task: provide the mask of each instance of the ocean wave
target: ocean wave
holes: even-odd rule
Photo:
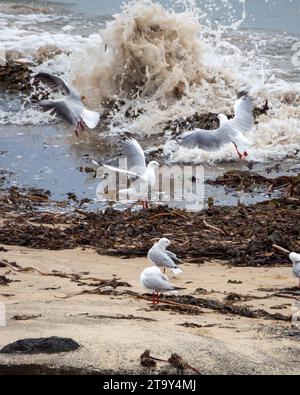
[[[280,51],[276,51],[276,39],[269,46],[266,40],[260,43],[259,32],[237,31],[245,15],[245,8],[231,25],[213,30],[209,23],[203,24],[208,14],[196,9],[194,2],[186,2],[183,11],[168,10],[151,0],[145,1],[130,1],[99,33],[84,37],[72,34],[69,28],[55,34],[46,33],[29,36],[20,29],[16,45],[10,38],[12,32],[8,32],[6,39],[0,34],[0,41],[5,42],[8,47],[16,46],[19,51],[25,48],[30,52],[36,50],[38,44],[50,44],[69,51],[43,63],[36,69],[62,73],[87,99],[86,104],[95,110],[102,111],[105,107],[114,108],[111,113],[112,123],[112,133],[126,128],[132,132],[143,136],[161,133],[168,122],[200,113],[210,112],[231,114],[236,97],[236,92],[247,86],[257,98],[257,105],[262,104],[268,97],[271,107],[270,113],[259,118],[258,124],[250,135],[253,145],[249,153],[249,159],[263,161],[273,158],[278,159],[297,154],[300,141],[300,83],[290,80],[287,71],[286,52],[280,57],[285,45],[291,46],[295,39],[291,37],[280,36]],[[172,153],[173,161],[193,162],[218,161],[236,159],[234,148],[229,146],[220,152],[210,153],[199,150],[184,150],[168,140],[164,148],[165,153]],[[238,45],[245,37],[248,45]]]

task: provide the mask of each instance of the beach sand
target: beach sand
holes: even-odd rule
[[[14,281],[7,286],[0,286],[0,302],[6,303],[7,327],[0,327],[0,348],[9,343],[23,338],[56,336],[72,338],[82,346],[75,352],[47,355],[10,355],[0,354],[0,372],[42,372],[125,373],[151,373],[140,365],[140,355],[148,348],[152,355],[167,360],[175,351],[203,374],[299,374],[300,352],[299,334],[292,329],[291,322],[241,317],[236,315],[225,314],[202,308],[200,314],[185,314],[176,311],[152,309],[148,301],[139,299],[131,295],[105,294],[80,295],[65,299],[60,299],[66,295],[94,288],[86,285],[81,286],[67,278],[52,277],[28,272],[19,273],[0,267],[0,274]],[[255,296],[264,296],[273,292],[259,291],[262,287],[279,289],[296,286],[296,279],[292,279],[290,267],[254,268],[241,268],[231,267],[225,262],[212,261],[202,264],[185,264],[183,274],[175,278],[172,273],[168,273],[170,279],[175,285],[187,288],[179,293],[197,296],[196,289],[203,288],[209,293],[200,297],[222,301],[230,293]],[[148,264],[146,258],[122,259],[117,257],[101,256],[91,249],[79,249],[59,251],[37,250],[19,247],[5,246],[8,251],[2,254],[2,258],[24,267],[30,266],[49,272],[55,270],[71,273],[89,272],[88,276],[111,280],[115,274],[119,280],[129,282],[131,288],[117,288],[118,292],[128,289],[141,294],[145,293],[139,282],[139,274]],[[267,299],[258,300],[252,299],[246,302],[234,302],[239,306],[248,305],[254,310],[262,309],[272,313],[280,313],[286,316],[291,315],[293,299],[273,297]],[[153,373],[159,373],[167,367],[166,363],[159,363]],[[14,316],[33,316],[38,317],[24,320],[16,320]],[[242,282],[238,284],[228,283],[228,280]],[[186,323],[190,326],[180,326]]]

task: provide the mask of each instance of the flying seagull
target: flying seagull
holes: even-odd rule
[[[299,279],[299,289],[300,287],[300,254],[294,253],[295,252],[291,253],[290,253],[289,257],[293,264],[293,275],[297,278]]]
[[[177,274],[182,273],[182,269],[178,268],[175,262],[184,263],[179,259],[177,258],[176,254],[166,249],[171,243],[167,238],[163,238],[153,245],[153,246],[148,252],[147,256],[149,261],[154,265],[158,267],[163,267],[165,272],[165,268],[170,268],[173,273],[177,275]]]
[[[197,129],[193,131],[186,132],[181,136],[182,138],[180,145],[190,149],[199,148],[208,151],[218,151],[226,144],[231,143],[234,145],[240,159],[246,158],[248,155],[246,147],[250,145],[249,140],[245,137],[244,133],[251,131],[254,125],[254,99],[245,92],[241,92],[234,106],[235,115],[233,119],[228,119],[226,115],[222,114],[218,116],[220,123],[219,128],[211,131],[207,130]]]
[[[80,95],[61,78],[51,74],[43,72],[40,72],[34,75],[34,79],[40,80],[51,88],[55,92],[59,92],[63,94],[64,98],[53,100],[42,100],[39,104],[44,112],[50,111],[50,114],[58,116],[71,125],[75,127],[75,133],[77,137],[80,129],[84,129],[85,125],[91,129],[95,129],[99,122],[100,116],[97,112],[91,111],[85,108],[81,100]]]
[[[147,289],[148,291],[152,292],[152,304],[159,304],[159,297],[158,292],[170,292],[179,290],[184,289],[176,287],[170,283],[167,276],[162,273],[158,267],[153,266],[148,268],[147,268],[141,273],[140,277],[140,281],[143,287]]]
[[[149,186],[153,187],[156,182],[156,178],[155,171],[156,167],[159,167],[159,163],[155,161],[151,161],[147,166],[146,164],[145,155],[143,150],[137,140],[132,137],[129,133],[125,133],[124,137],[120,142],[120,146],[123,154],[127,161],[127,170],[110,166],[108,164],[103,166],[112,171],[125,174],[132,180],[131,184],[132,188],[125,191],[132,192],[141,197],[142,199],[143,208],[149,208],[148,199],[148,190]]]

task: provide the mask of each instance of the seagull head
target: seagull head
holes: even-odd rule
[[[156,161],[150,161],[148,165],[149,168],[155,168],[160,166],[158,162]]]
[[[226,115],[224,114],[218,114],[218,117],[220,124],[221,127],[226,121],[227,123],[228,119]]]
[[[157,244],[161,247],[163,248],[167,248],[171,243],[170,240],[167,239],[167,238],[163,238],[159,240]]]

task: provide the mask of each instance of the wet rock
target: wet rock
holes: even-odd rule
[[[16,341],[5,346],[1,349],[0,353],[5,354],[13,354],[17,353],[24,354],[36,354],[43,353],[48,354],[64,352],[69,352],[74,351],[80,347],[80,346],[77,342],[70,338],[51,337],[47,338],[29,338]]]

